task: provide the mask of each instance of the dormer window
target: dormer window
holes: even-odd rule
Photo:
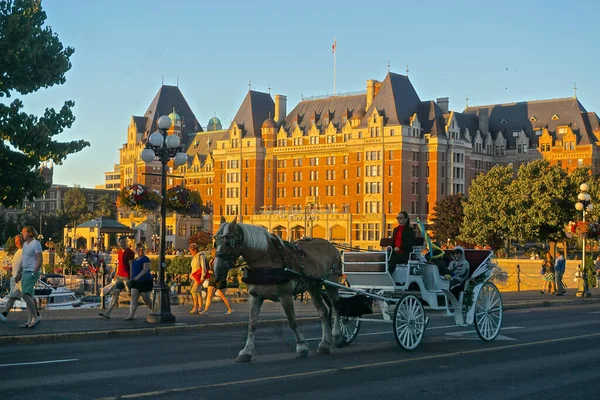
[[[508,123],[506,119],[504,118],[501,120],[501,124],[507,124]]]
[[[541,136],[543,132],[542,129],[536,129],[535,131],[535,135],[537,136]]]
[[[536,122],[537,120],[538,119],[534,116],[531,116],[529,119],[530,122]]]
[[[550,118],[553,120],[559,120],[559,116],[556,114],[555,114]]]
[[[324,117],[324,124],[327,125],[329,124],[329,116],[325,116],[327,117]]]

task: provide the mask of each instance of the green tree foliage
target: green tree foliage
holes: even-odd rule
[[[69,219],[71,221],[76,224],[83,222],[85,213],[87,215],[87,201],[85,195],[83,191],[79,186],[75,185],[72,189],[68,190],[65,194],[63,202],[64,206],[64,211]]]
[[[117,215],[117,210],[115,202],[111,200],[109,195],[102,195],[98,200],[98,202],[94,211],[94,217],[97,218],[103,217],[107,217],[115,219]]]
[[[505,166],[497,165],[485,174],[480,174],[471,182],[468,199],[463,203],[464,219],[459,239],[466,242],[480,244],[487,243],[496,250],[510,234],[509,222],[512,209],[510,187],[514,174],[512,166]]]
[[[45,191],[47,187],[37,172],[37,168],[43,161],[52,160],[60,166],[68,155],[80,151],[90,144],[83,140],[67,142],[54,141],[54,137],[73,125],[74,119],[71,108],[75,105],[72,101],[66,101],[59,111],[48,107],[41,117],[22,112],[23,104],[19,99],[15,99],[11,104],[0,103],[0,164],[4,168],[0,177],[0,202],[6,206],[20,205],[25,197],[32,199]],[[0,5],[0,97],[9,98],[15,92],[24,94],[65,83],[65,73],[71,68],[70,58],[74,51],[71,47],[64,47],[55,33],[48,27],[43,27],[47,15],[42,9],[40,0],[1,0]]]
[[[14,241],[14,237],[12,236],[8,238],[5,244],[5,251],[9,256],[13,256],[17,250],[17,248]]]
[[[559,166],[551,166],[547,160],[536,160],[520,167],[517,174],[517,178],[511,183],[511,203],[513,212],[509,215],[508,222],[510,230],[510,237],[522,243],[529,241],[543,242],[559,240],[564,237],[563,228],[573,208],[573,196],[569,194],[569,182],[567,178],[567,172]]]
[[[432,219],[434,235],[435,239],[440,242],[446,242],[447,239],[454,240],[459,236],[464,217],[463,205],[464,197],[461,193],[454,195],[450,195],[438,201],[434,206],[434,215]]]
[[[176,257],[172,258],[165,272],[171,276],[180,275],[191,274],[191,257],[181,256]]]

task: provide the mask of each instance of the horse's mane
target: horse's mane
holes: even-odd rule
[[[242,230],[244,238],[244,245],[249,248],[259,250],[268,250],[270,242],[269,235],[268,231],[263,227],[246,224],[242,223],[238,223],[237,226]]]

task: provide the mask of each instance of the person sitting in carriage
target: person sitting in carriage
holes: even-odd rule
[[[394,228],[392,235],[393,241],[393,250],[388,265],[388,269],[391,274],[395,271],[397,264],[407,264],[415,241],[415,231],[410,226],[410,220],[406,211],[400,211],[397,216],[398,226]]]
[[[465,259],[464,250],[461,246],[457,246],[452,250],[451,255],[452,260],[449,265],[447,269],[451,272],[452,279],[450,283],[450,289],[458,290],[461,286],[467,279],[469,275],[470,270],[470,266],[469,262]]]

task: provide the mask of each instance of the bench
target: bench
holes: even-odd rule
[[[476,269],[494,253],[490,250],[484,250],[464,249],[464,253],[466,261],[468,261],[470,266],[469,271],[469,278],[471,277]],[[452,249],[448,249],[450,250],[445,250],[445,254],[442,259],[446,265],[448,267],[452,259],[451,256]]]
[[[395,290],[395,284],[387,269],[388,255],[387,251],[372,251],[368,252],[343,252],[343,272],[351,286],[360,289],[368,289]]]

